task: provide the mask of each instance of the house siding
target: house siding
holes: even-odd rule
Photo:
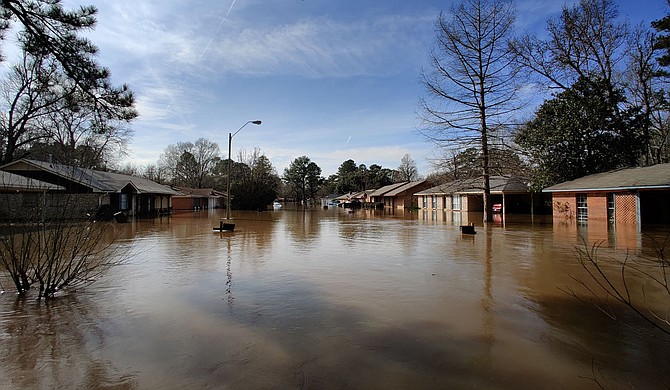
[[[25,192],[21,193],[6,193],[0,194],[0,220],[6,221],[9,220],[31,220],[64,218],[69,219],[85,219],[90,215],[94,215],[99,206],[105,199],[98,194],[32,193]]]
[[[553,195],[552,203],[553,217],[554,219],[571,220],[576,220],[576,212],[577,208],[576,199],[576,194],[572,193],[557,193]]]
[[[587,197],[588,219],[589,222],[608,222],[607,213],[607,202],[606,193],[587,193]]]
[[[638,217],[637,194],[628,192],[622,193],[617,191],[614,195],[615,209],[614,208],[615,217],[615,226],[628,229],[631,227],[637,227],[638,223]],[[554,193],[552,201],[553,211],[553,217],[555,221],[572,221],[576,220],[576,213],[577,207],[576,200],[577,194],[585,192],[567,192],[565,193]],[[608,216],[607,192],[587,192],[587,197],[588,223],[608,223]]]

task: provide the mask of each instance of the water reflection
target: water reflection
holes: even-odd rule
[[[596,361],[603,383],[616,388],[627,382],[643,389],[670,383],[663,374],[668,358],[667,345],[634,333],[558,289],[585,275],[573,255],[580,234],[550,225],[498,224],[479,225],[476,236],[462,236],[457,225],[473,216],[438,221],[423,218],[421,213],[385,213],[377,211],[313,210],[282,210],[270,212],[234,213],[235,231],[231,233],[212,232],[222,215],[216,211],[202,211],[129,223],[120,244],[132,247],[137,255],[90,288],[47,305],[0,295],[0,385],[15,388],[224,388],[247,389],[306,388],[557,388],[595,388],[595,383],[589,379]],[[603,246],[604,256],[622,256],[629,252],[618,239]],[[652,240],[642,237],[635,242],[643,253]],[[630,315],[617,307],[618,317]],[[588,243],[600,236],[598,232],[588,238]],[[625,318],[635,325],[636,317]]]
[[[110,360],[105,358],[101,348],[104,344],[105,330],[96,324],[100,319],[105,317],[98,306],[83,293],[78,296],[69,296],[48,302],[35,300],[34,296],[15,298],[12,304],[3,307],[0,323],[2,347],[1,388],[33,388],[42,386],[52,388],[130,389],[137,388],[137,381],[133,372],[118,369]]]

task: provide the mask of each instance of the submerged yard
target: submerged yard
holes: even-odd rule
[[[584,292],[577,281],[589,281],[574,252],[583,244],[578,231],[546,225],[513,224],[478,227],[476,236],[461,236],[458,226],[409,216],[393,216],[359,212],[281,210],[268,213],[235,213],[235,233],[212,233],[223,215],[218,211],[177,214],[159,219],[135,221],[125,226],[120,244],[130,249],[133,256],[88,288],[52,301],[36,301],[32,295],[20,299],[8,292],[0,296],[0,388],[222,388],[241,389],[312,388],[316,389],[463,388],[509,389],[528,388],[641,388],[668,387],[668,343],[652,336],[657,334],[623,307],[611,306],[618,319],[636,328],[632,329],[565,292],[571,288],[579,294]],[[631,244],[614,239],[601,242],[600,256],[652,255],[651,238],[642,235]],[[652,306],[667,306],[668,296],[649,290],[645,301]],[[633,287],[647,283],[643,279],[630,281]],[[651,335],[638,334],[635,329],[649,331]]]

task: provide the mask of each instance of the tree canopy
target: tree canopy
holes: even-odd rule
[[[293,160],[289,166],[284,171],[282,179],[293,193],[297,202],[306,203],[309,199],[313,199],[317,193],[324,180],[321,176],[321,169],[317,164],[313,162],[306,156],[302,156]]]
[[[521,128],[516,137],[516,142],[528,151],[534,164],[534,187],[541,188],[587,175],[636,165],[645,147],[645,140],[642,133],[643,117],[636,108],[621,110],[620,105],[624,100],[622,90],[614,89],[606,79],[580,79],[575,85],[542,104],[534,118]]]
[[[72,11],[63,9],[60,1],[6,0],[0,6],[0,33],[4,43],[5,34],[13,25],[18,32],[17,40],[23,55],[22,60],[12,66],[8,75],[2,86],[0,130],[0,160],[5,163],[29,154],[48,153],[65,163],[91,167],[124,152],[126,143],[132,133],[125,125],[138,115],[133,94],[127,85],[115,86],[111,83],[110,72],[96,62],[97,47],[80,35],[82,31],[93,28],[95,24],[96,7],[80,7]]]

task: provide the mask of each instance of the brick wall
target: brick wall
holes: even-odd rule
[[[560,193],[554,193],[552,199],[552,208],[553,218],[559,220],[576,220],[576,195],[572,193],[568,194]]]
[[[606,193],[588,193],[587,196],[588,222],[608,222],[607,211],[607,200]]]
[[[87,218],[87,214],[94,215],[99,206],[99,202],[106,201],[98,194],[91,194],[35,193],[4,193],[0,195],[0,220],[23,220],[73,218]]]
[[[636,194],[632,193],[615,194],[615,206],[616,226],[629,226],[627,227],[637,226],[637,199]]]

